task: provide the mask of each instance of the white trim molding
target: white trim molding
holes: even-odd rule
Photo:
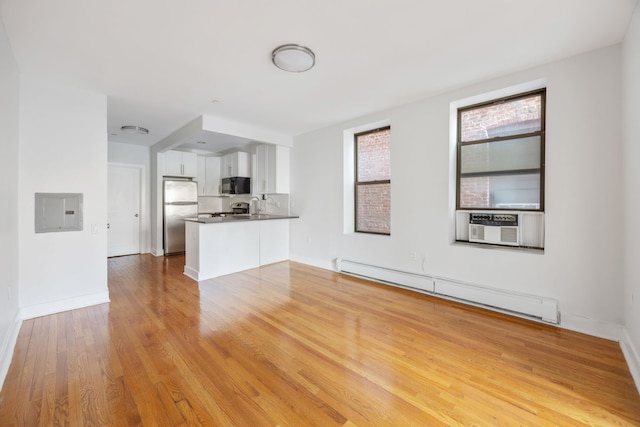
[[[43,316],[86,307],[110,302],[108,290],[103,292],[55,301],[24,307],[21,310],[21,318],[25,320]]]
[[[19,311],[17,311],[10,329],[5,337],[4,341],[0,347],[0,389],[2,388],[12,360],[19,333],[22,325],[22,319]]]
[[[563,311],[561,314],[561,320],[558,326],[562,328],[597,337],[614,341],[621,341],[623,334],[623,325],[612,323],[577,315]]]
[[[155,257],[160,257],[164,256],[164,251],[163,249],[159,249],[155,248],[157,249],[152,249],[149,253]]]
[[[338,271],[335,261],[327,261],[323,259],[308,257],[304,256],[300,256],[296,254],[290,254],[290,261],[297,262],[303,264],[308,265],[319,268],[336,272]]]
[[[635,348],[626,328],[624,326],[622,329],[622,336],[619,343],[628,366],[637,388],[637,389],[640,394],[640,356],[639,349]]]

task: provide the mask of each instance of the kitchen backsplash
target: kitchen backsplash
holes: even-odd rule
[[[236,195],[229,197],[198,197],[198,209],[200,213],[227,212],[231,210],[231,203],[244,202],[250,203],[251,195]],[[276,215],[290,215],[289,194],[267,194],[265,199],[260,199],[260,213]]]
[[[219,212],[223,211],[222,206],[222,202],[220,197],[198,197],[198,213],[208,213]]]
[[[264,213],[275,215],[290,215],[289,194],[271,194],[266,196],[266,200],[261,200],[261,206],[266,212]]]

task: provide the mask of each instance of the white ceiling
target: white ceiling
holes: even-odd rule
[[[152,145],[200,115],[209,115],[292,136],[363,115],[426,98],[440,92],[621,42],[637,0],[362,0],[235,0],[231,1],[213,0],[0,0],[1,13],[18,66],[23,74],[108,95],[108,124],[111,141]],[[306,73],[286,73],[271,64],[271,50],[285,43],[306,45],[316,53],[316,66]],[[130,136],[119,131],[121,125],[137,125],[150,129],[148,136]]]

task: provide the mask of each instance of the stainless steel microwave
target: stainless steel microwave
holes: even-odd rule
[[[223,178],[221,181],[221,194],[249,194],[251,190],[250,189],[250,177],[231,177],[229,178]]]

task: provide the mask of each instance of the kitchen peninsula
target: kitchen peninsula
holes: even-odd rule
[[[261,214],[253,215],[245,215],[232,215],[223,217],[195,218],[185,220],[185,238],[186,242],[184,274],[197,281],[204,280],[289,259],[289,226],[290,220],[298,216]]]

